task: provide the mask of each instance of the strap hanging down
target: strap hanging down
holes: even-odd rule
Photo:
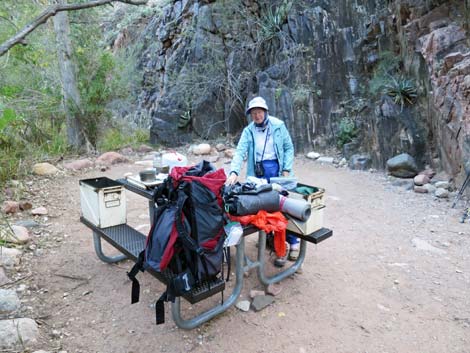
[[[143,250],[139,255],[136,263],[132,268],[127,274],[129,278],[132,282],[131,297],[131,304],[133,304],[139,302],[140,296],[140,285],[136,277],[139,271],[144,271],[143,265],[144,261],[145,254],[145,250]]]

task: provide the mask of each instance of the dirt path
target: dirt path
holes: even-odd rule
[[[140,170],[136,165],[119,165],[104,173],[97,172],[60,178],[48,184],[47,206],[50,212],[48,231],[52,234],[47,241],[38,241],[39,255],[30,254],[27,262],[32,275],[29,294],[23,295],[24,305],[32,306],[33,316],[40,319],[42,336],[41,349],[72,352],[315,352],[470,352],[470,225],[458,223],[460,210],[452,210],[448,201],[433,200],[431,196],[409,192],[391,186],[383,175],[337,169],[300,158],[296,162],[297,175],[302,182],[325,187],[327,191],[325,225],[334,230],[334,236],[316,247],[309,244],[303,273],[283,281],[283,290],[271,306],[260,312],[242,312],[234,308],[192,332],[177,329],[167,309],[167,324],[156,326],[152,305],[164,288],[148,274],[141,275],[141,302],[130,306],[130,284],[126,277],[130,262],[108,265],[101,262],[94,253],[90,231],[79,222],[79,179],[105,174],[111,177],[120,177],[126,172]],[[145,199],[130,195],[128,202],[130,223],[146,232],[148,220]],[[253,272],[245,283],[241,297],[246,298],[250,289],[260,287]],[[202,307],[183,305],[189,315]],[[247,246],[254,253],[256,239],[249,238]]]

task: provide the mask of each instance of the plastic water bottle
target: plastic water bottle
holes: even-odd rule
[[[161,172],[162,162],[162,156],[160,152],[156,152],[154,155],[153,162],[153,166],[155,169],[157,174]]]

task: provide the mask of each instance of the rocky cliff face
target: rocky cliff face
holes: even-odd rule
[[[368,153],[376,167],[383,168],[387,159],[398,153],[406,152],[414,156],[421,166],[429,164],[436,168],[442,167],[453,175],[458,175],[470,155],[470,113],[469,102],[470,80],[470,55],[468,34],[465,30],[469,15],[464,1],[403,0],[399,1],[359,0],[304,0],[300,1],[234,0],[200,1],[171,1],[149,21],[143,33],[139,64],[144,72],[142,90],[138,100],[139,116],[151,121],[152,142],[172,145],[188,141],[195,135],[211,139],[222,134],[236,135],[247,122],[243,112],[247,101],[255,95],[262,95],[268,102],[271,114],[284,120],[292,135],[297,152],[324,148],[353,140],[345,145],[345,154]],[[346,122],[355,129],[345,131]]]

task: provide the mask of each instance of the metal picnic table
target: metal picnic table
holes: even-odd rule
[[[325,227],[307,235],[295,233],[300,239],[300,250],[298,259],[290,266],[272,276],[267,276],[265,272],[266,232],[251,225],[243,227],[243,235],[236,246],[235,267],[235,284],[229,297],[221,303],[216,304],[211,308],[188,319],[183,319],[181,312],[181,298],[177,296],[171,306],[172,317],[177,326],[184,329],[192,329],[206,322],[225,311],[235,304],[241,293],[244,282],[244,272],[256,268],[259,281],[266,286],[279,282],[289,276],[293,275],[300,267],[305,259],[307,243],[310,242],[316,244],[332,236],[333,231]],[[146,236],[127,224],[123,224],[104,228],[98,227],[82,216],[79,220],[93,231],[94,247],[98,258],[106,263],[115,263],[127,259],[136,262],[141,251],[145,248]],[[193,304],[225,290],[225,280],[220,277],[209,283],[205,283],[184,295],[183,298]],[[149,200],[149,212],[152,220],[155,207],[153,199],[153,190],[138,187],[124,179],[115,180],[129,190]],[[252,260],[245,254],[245,236],[258,232],[259,238],[259,243],[256,260]],[[101,242],[102,238],[123,254],[114,256],[108,256],[103,253]],[[157,272],[149,268],[148,272],[165,284],[172,275],[168,272]]]

